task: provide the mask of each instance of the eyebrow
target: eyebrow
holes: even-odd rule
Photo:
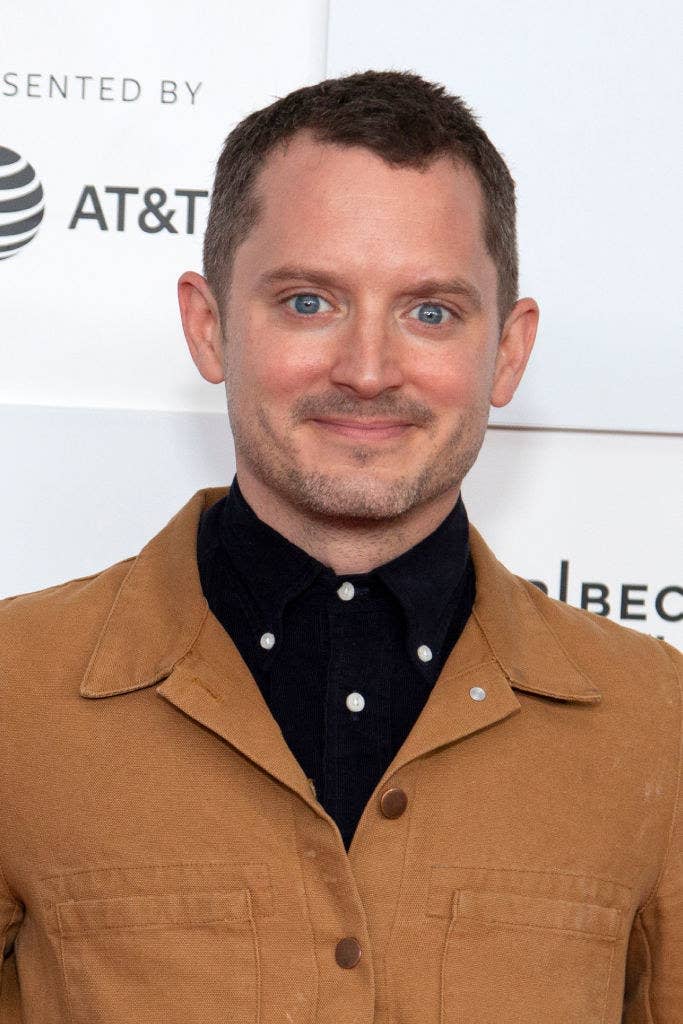
[[[462,297],[468,300],[475,311],[479,312],[482,308],[482,297],[475,285],[460,278],[444,279],[425,278],[416,280],[409,288],[404,288],[402,294],[448,294]],[[339,279],[330,274],[300,265],[285,265],[265,273],[258,278],[258,285],[264,287],[294,279],[301,279],[322,287],[332,288],[339,285]]]

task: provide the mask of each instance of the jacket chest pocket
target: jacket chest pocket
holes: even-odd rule
[[[129,1024],[133,1021],[143,1021],[147,1024],[184,1024],[228,1019],[236,1024],[254,1024],[258,1019],[258,950],[249,890],[83,900],[57,905],[62,959],[72,1024]]]
[[[268,902],[268,893],[252,891],[248,886],[233,882],[233,887],[178,891],[163,891],[82,895],[54,902],[53,919],[59,942],[70,1024],[194,1024],[217,1024],[228,1020],[233,1024],[259,1024],[260,981],[259,948],[256,923],[259,907]]]
[[[543,1021],[547,1024],[605,1024],[613,1019],[608,1013],[608,994],[625,916],[621,907],[593,901],[591,895],[576,896],[577,880],[572,879],[565,895],[523,891],[485,890],[462,887],[452,889],[441,968],[441,1024],[514,1024]]]

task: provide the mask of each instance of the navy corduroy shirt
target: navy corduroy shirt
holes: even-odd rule
[[[314,786],[317,798],[336,822],[347,850],[367,801],[422,710],[444,664],[471,613],[475,592],[474,571],[469,553],[467,516],[461,499],[435,531],[405,553],[369,573],[338,575],[259,519],[244,498],[235,479],[228,495],[203,513],[199,525],[197,551],[201,585],[210,608],[234,642],[254,678],[287,743]]]

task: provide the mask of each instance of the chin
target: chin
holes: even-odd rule
[[[453,483],[448,483],[444,486],[425,486],[426,482],[423,476],[388,479],[379,478],[371,470],[363,474],[326,474],[322,472],[307,472],[295,471],[289,474],[285,487],[288,499],[298,507],[313,515],[328,518],[366,520],[389,520],[399,517],[421,502],[447,490]]]

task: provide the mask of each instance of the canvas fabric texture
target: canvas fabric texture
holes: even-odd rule
[[[679,794],[681,747],[681,655],[664,643],[554,601],[500,565],[473,527],[469,536],[478,585],[474,610],[424,709],[368,802],[347,855],[336,825],[321,807],[232,641],[206,606],[196,566],[196,535],[200,513],[227,492],[213,487],[198,492],[139,554],[94,576],[0,602],[0,947],[6,951],[0,981],[0,1024],[538,1024],[680,1024],[683,1020],[683,843]],[[404,790],[408,804],[397,818],[383,815],[380,796],[391,787]],[[354,938],[362,953],[355,967],[338,965],[338,942]]]

